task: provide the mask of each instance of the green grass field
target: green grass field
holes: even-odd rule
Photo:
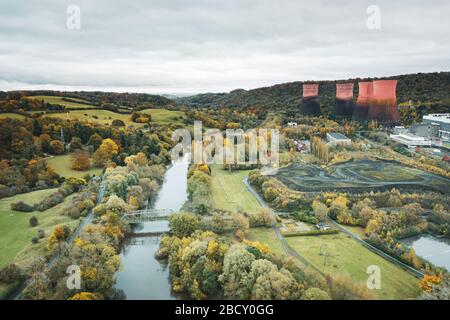
[[[248,176],[249,170],[244,170],[234,171],[230,173],[226,170],[222,170],[221,166],[212,166],[212,194],[213,204],[215,208],[220,210],[235,211],[242,210],[248,213],[255,213],[261,208],[254,196],[249,192],[242,181]]]
[[[113,120],[117,119],[123,121],[127,126],[131,125],[137,127],[144,126],[141,124],[135,123],[131,121],[131,115],[127,114],[119,114],[111,111],[105,110],[74,110],[62,113],[58,113],[48,114],[44,116],[49,117],[67,119],[73,120],[75,119],[79,120],[83,120],[94,123],[104,125],[111,125]]]
[[[73,110],[62,113],[47,114],[46,116],[55,118],[85,120],[96,124],[107,125],[111,125],[113,120],[121,120],[128,126],[141,127],[145,124],[131,122],[131,114],[120,114],[107,110]],[[162,109],[147,109],[140,112],[152,114],[152,122],[163,124],[182,124],[185,118],[185,114],[180,111],[173,111]]]
[[[175,111],[163,109],[146,109],[141,111],[143,113],[149,114],[152,116],[152,120],[157,123],[166,124],[178,124],[182,125],[183,124],[185,119],[186,119],[186,115],[184,112],[180,111]]]
[[[340,225],[343,227],[348,230],[355,235],[363,239],[367,238],[366,234],[365,236],[364,228],[359,226],[354,226],[344,225]]]
[[[69,99],[76,101],[80,102],[79,103],[68,101],[64,101],[63,98],[65,97],[53,96],[49,96],[39,95],[37,96],[33,96],[27,97],[30,99],[41,100],[47,103],[54,104],[62,105],[66,107],[67,109],[74,108],[96,108],[96,106],[90,104],[90,102],[82,99],[66,97]]]
[[[33,259],[46,253],[46,239],[41,239],[38,244],[32,244],[31,239],[36,235],[38,230],[42,229],[46,231],[47,237],[57,224],[64,224],[73,227],[78,224],[78,220],[73,220],[67,216],[61,214],[69,204],[74,195],[65,198],[64,202],[54,207],[42,212],[37,211],[28,213],[12,211],[10,207],[13,202],[23,201],[31,205],[40,201],[45,197],[53,193],[57,189],[47,189],[13,196],[8,198],[0,199],[0,268],[13,261],[19,265],[24,266],[29,264]],[[29,219],[33,215],[37,217],[39,222],[38,226],[30,228]]]
[[[22,119],[26,117],[20,114],[12,113],[0,113],[0,119],[10,118],[13,119]]]
[[[87,174],[98,176],[102,174],[102,169],[93,167],[91,169],[84,171],[79,171],[71,169],[71,155],[58,155],[60,156],[55,156],[47,160],[47,161],[59,175],[65,177],[65,178],[72,177],[82,178]]]
[[[410,274],[399,267],[370,251],[354,240],[342,233],[337,234],[316,236],[310,236],[290,237],[286,238],[288,243],[303,256],[321,270],[327,273],[333,274],[340,273],[347,273],[356,281],[366,281],[369,275],[366,272],[368,266],[373,265],[379,266],[381,270],[381,289],[372,291],[378,299],[397,299],[414,298],[420,294],[420,290],[418,286],[418,280]],[[326,266],[324,266],[324,255],[320,255],[321,249],[329,255],[327,261]]]
[[[284,252],[280,242],[277,238],[275,234],[275,231],[271,228],[251,228],[248,233],[247,238],[252,241],[257,241],[265,244],[274,252],[278,254],[284,254]]]

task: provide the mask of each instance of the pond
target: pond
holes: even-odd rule
[[[171,286],[169,280],[169,270],[157,260],[155,259],[154,255],[158,248],[161,236],[137,236],[127,238],[121,251],[122,270],[116,274],[116,287],[123,290],[128,299],[139,300],[166,300],[180,298],[171,292]],[[187,174],[188,168],[187,157],[181,161],[175,163],[167,170],[163,184],[158,194],[158,198],[152,207],[156,209],[171,209],[178,212],[187,199]],[[133,229],[136,234],[147,232],[164,232],[169,230],[168,221],[152,221],[134,225]]]
[[[411,247],[415,250],[416,254],[422,258],[427,260],[437,266],[445,268],[450,271],[450,239],[437,238],[430,235],[421,235],[421,236],[404,239],[401,242],[407,246]]]

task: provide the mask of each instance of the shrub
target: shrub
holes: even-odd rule
[[[73,219],[79,219],[81,215],[80,210],[76,207],[70,207],[68,210],[68,216]]]
[[[240,230],[246,233],[250,227],[249,220],[247,217],[240,213],[234,213],[232,214],[232,218],[233,226],[238,230]]]
[[[264,226],[265,227],[269,227],[273,224],[275,220],[272,212],[267,208],[262,208],[256,213],[249,216],[249,220],[251,228],[252,227],[260,227]]]
[[[18,201],[20,202],[12,203],[11,205],[11,209],[15,211],[26,212],[30,212],[34,211],[34,207],[27,204],[22,201]]]
[[[302,297],[303,300],[331,300],[331,299],[328,293],[318,288],[314,288],[314,287],[306,290]]]
[[[81,188],[82,186],[86,185],[86,181],[84,179],[80,178],[71,177],[67,179],[66,178],[65,184],[69,185],[73,188],[75,192],[78,192]]]
[[[41,229],[39,231],[38,229],[37,237],[40,239],[44,238],[46,234],[45,231],[46,230]]]
[[[38,210],[40,211],[44,211],[57,205],[58,204],[63,202],[64,200],[64,196],[60,192],[56,192],[52,194],[44,199],[38,206]]]
[[[106,213],[107,209],[106,204],[101,204],[97,205],[97,206],[93,208],[93,212],[95,216],[101,216]]]
[[[34,227],[38,225],[38,219],[34,216],[33,216],[29,219],[29,223],[31,227]]]
[[[33,237],[31,240],[31,241],[33,244],[37,244],[39,241],[38,237]]]
[[[13,195],[14,194],[10,188],[4,185],[0,184],[0,198],[8,197]]]
[[[65,197],[75,192],[72,186],[66,183],[65,182],[58,190],[58,192],[62,194]]]
[[[83,205],[84,209],[85,209],[89,210],[94,208],[95,204],[93,200],[91,199],[86,199],[85,201],[84,199]]]
[[[123,127],[125,126],[125,122],[119,119],[114,119],[112,122],[112,126]]]
[[[307,223],[313,224],[317,224],[319,222],[317,218],[304,212],[298,212],[294,214],[293,213],[292,217],[297,220],[300,221]]]
[[[16,282],[22,280],[23,275],[22,271],[17,265],[13,264],[9,264],[0,270],[0,282],[7,284],[11,284]]]

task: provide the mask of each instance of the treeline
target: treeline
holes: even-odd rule
[[[298,299],[311,300],[352,299],[369,299],[373,297],[364,284],[355,282],[349,276],[339,275],[323,278],[319,274],[303,271],[291,257],[277,254],[272,251],[264,244],[243,239],[239,244],[233,244],[227,237],[222,237],[209,230],[202,230],[199,219],[195,214],[183,213],[171,217],[170,224],[172,235],[166,236],[161,240],[159,249],[156,254],[157,258],[167,260],[170,272],[170,279],[172,283],[172,288],[175,292],[189,295],[192,299],[223,298],[229,299],[290,300]]]
[[[162,96],[142,93],[121,93],[94,91],[90,92],[86,91],[64,91],[42,90],[37,90],[35,91],[16,91],[0,92],[0,108],[6,101],[16,104],[19,109],[21,107],[27,109],[28,103],[36,103],[27,101],[28,100],[35,100],[33,99],[26,99],[26,97],[43,95],[48,96],[64,97],[65,101],[71,101],[70,98],[81,99],[94,106],[107,108],[112,107],[118,108],[123,107],[127,107],[133,109],[139,108],[142,109],[155,107],[172,106],[176,105],[174,101]],[[84,104],[84,103],[73,99],[73,102]]]
[[[420,113],[445,112],[450,106],[450,90],[449,86],[450,82],[450,72],[435,73],[421,73],[388,77],[374,78],[363,78],[329,81],[317,81],[319,84],[319,100],[324,114],[329,114],[334,103],[336,92],[335,82],[354,82],[354,98],[356,99],[358,95],[358,81],[364,81],[382,79],[399,79],[397,91],[398,103],[409,103],[410,99],[416,106],[414,111]],[[189,107],[210,107],[215,108],[220,107],[244,109],[251,108],[260,108],[264,110],[276,110],[287,115],[297,112],[302,95],[302,81],[279,84],[273,86],[254,89],[252,90],[235,90],[228,93],[210,93],[181,98],[176,100],[179,105],[185,105]]]

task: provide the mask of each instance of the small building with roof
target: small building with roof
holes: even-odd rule
[[[334,132],[330,133],[327,133],[326,136],[327,140],[329,144],[334,144],[347,145],[352,143],[351,139],[340,133]]]

